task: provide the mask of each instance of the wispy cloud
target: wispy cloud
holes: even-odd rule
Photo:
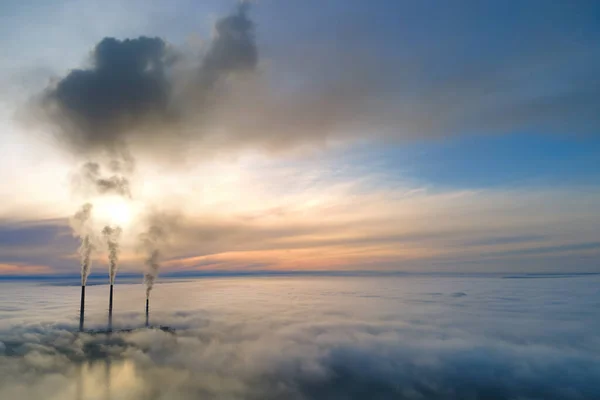
[[[20,275],[43,274],[49,274],[55,272],[50,266],[44,265],[32,265],[24,263],[15,263],[11,264],[1,263],[0,266],[0,274],[7,275]]]
[[[172,192],[160,191],[163,179],[167,182],[171,179],[168,175],[148,180],[147,187],[133,189],[134,193],[159,204],[164,211],[177,217],[165,251],[167,259],[166,268],[183,269],[322,269],[477,270],[477,259],[485,271],[488,261],[501,257],[512,260],[504,270],[528,270],[527,263],[533,257],[544,258],[546,266],[532,265],[531,270],[556,270],[563,266],[551,257],[564,252],[582,256],[597,249],[585,244],[598,235],[600,192],[588,189],[566,188],[536,188],[471,190],[426,188],[399,182],[393,186],[377,184],[386,177],[379,172],[372,174],[332,173],[317,162],[312,167],[291,163],[273,168],[267,163],[240,160],[237,164],[217,163],[176,175],[177,189]],[[4,226],[0,232],[6,239],[6,245],[0,248],[0,261],[27,262],[50,264],[62,272],[71,271],[72,253],[76,245],[61,219],[56,224],[12,223]],[[134,224],[123,231],[122,266],[124,270],[139,270],[140,256],[136,249],[137,238],[144,228]],[[579,261],[573,268],[584,271],[594,267]],[[103,264],[106,257],[101,250],[95,257]]]

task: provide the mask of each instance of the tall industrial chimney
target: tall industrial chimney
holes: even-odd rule
[[[80,318],[79,331],[83,333],[84,325],[84,319],[85,299],[85,285],[81,285],[81,294],[80,313]]]
[[[149,327],[149,298],[146,298],[146,307],[145,311],[146,315],[145,326],[148,327]]]
[[[108,323],[108,330],[109,332],[112,331],[112,323],[113,303],[113,284],[110,284],[109,306]]]

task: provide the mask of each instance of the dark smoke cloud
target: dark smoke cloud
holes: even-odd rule
[[[325,7],[319,2],[312,1],[295,4],[271,2],[259,11],[267,13],[257,32],[267,45],[268,63],[260,63],[253,22],[248,15],[248,2],[240,3],[233,13],[215,22],[214,34],[202,56],[167,43],[164,39],[144,37],[133,39],[104,38],[93,50],[90,67],[74,70],[42,94],[39,105],[46,122],[50,122],[63,143],[81,152],[113,152],[128,146],[135,152],[145,150],[157,156],[176,152],[195,144],[205,152],[241,147],[280,149],[323,143],[333,135],[336,139],[410,139],[451,135],[516,132],[580,133],[595,134],[600,123],[597,68],[600,63],[595,29],[590,30],[588,15],[595,15],[588,4],[537,7],[527,4],[516,8],[509,19],[511,29],[490,29],[489,22],[506,6],[476,2],[458,7],[443,5],[435,8],[404,2],[387,2],[375,8],[358,1],[334,2]],[[32,118],[39,123],[37,111]]]
[[[219,97],[215,85],[222,79],[235,73],[254,70],[258,59],[254,36],[254,25],[247,15],[248,3],[240,3],[234,13],[217,21],[214,36],[204,56],[194,67],[184,73],[178,67],[188,55],[178,55],[176,50],[162,39],[145,37],[121,40],[106,37],[94,48],[90,67],[86,69],[76,69],[44,92],[39,103],[45,117],[56,128],[59,139],[71,149],[85,154],[96,153],[115,154],[126,153],[131,141],[142,142],[142,146],[162,140],[167,141],[181,136],[184,131],[190,132],[190,124],[198,124],[197,115],[206,116]],[[99,190],[110,191],[120,187],[122,182],[112,178],[98,182]],[[194,127],[193,134],[199,136],[201,129]]]
[[[95,162],[88,162],[83,164],[78,173],[72,181],[77,190],[80,190],[87,194],[112,194],[131,198],[129,179],[121,173],[114,174],[108,176],[103,174],[102,169],[100,164]],[[120,171],[121,167],[117,159],[111,161],[111,169]]]
[[[125,144],[124,133],[139,128],[154,118],[161,120],[166,118],[169,99],[169,85],[165,73],[168,64],[166,44],[159,38],[140,37],[121,41],[113,38],[105,38],[95,48],[92,53],[92,67],[88,69],[75,69],[44,94],[43,104],[60,128],[60,138],[75,149],[87,151],[98,148],[116,151]]]
[[[200,87],[205,87],[213,85],[221,76],[231,72],[235,72],[247,70],[252,70],[256,67],[258,60],[258,53],[254,36],[254,23],[247,17],[248,3],[241,3],[235,13],[219,20],[215,26],[215,36],[209,48],[202,61],[202,65],[199,74],[201,84]]]

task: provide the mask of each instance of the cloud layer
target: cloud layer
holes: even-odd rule
[[[159,284],[153,304],[152,323],[169,325],[177,330],[173,333],[144,329],[105,335],[74,334],[75,318],[66,317],[65,311],[77,305],[76,287],[46,287],[48,293],[75,294],[73,301],[51,298],[48,312],[63,313],[53,322],[36,319],[2,328],[0,359],[0,394],[3,398],[88,399],[105,396],[115,400],[151,398],[156,399],[232,398],[237,399],[359,399],[363,398],[390,399],[593,399],[600,395],[598,359],[597,312],[593,302],[597,294],[587,282],[595,282],[598,277],[512,280],[498,278],[408,277],[404,278],[355,278],[231,279]],[[135,311],[135,304],[143,305],[142,285],[117,285],[116,327],[141,327],[144,314]],[[106,286],[90,287],[91,325],[101,327],[102,312],[93,305],[106,297]],[[48,301],[31,292],[23,293],[31,298],[21,315],[34,315],[36,305]],[[173,307],[184,304],[204,304],[196,309],[174,311]],[[22,309],[22,298],[14,298],[9,304]],[[577,291],[583,297],[570,300],[572,291]]]

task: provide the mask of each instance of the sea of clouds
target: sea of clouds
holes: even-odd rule
[[[0,282],[0,399],[11,399],[447,399],[600,399],[600,275],[516,278],[512,277],[432,276],[368,277],[253,277],[159,282],[151,299],[151,329],[144,329],[144,290],[141,284],[117,284],[115,295],[115,331],[110,335],[77,332],[79,287],[58,282],[32,283]],[[105,328],[107,285],[88,286],[86,329],[92,330]],[[167,325],[171,331],[158,328]]]

